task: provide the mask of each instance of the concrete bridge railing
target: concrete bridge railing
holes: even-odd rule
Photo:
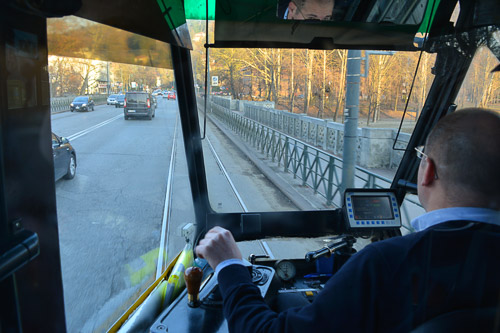
[[[343,163],[341,158],[330,152],[323,149],[325,147],[334,148],[329,142],[336,143],[343,135],[343,125],[319,120],[301,117],[291,114],[283,114],[283,111],[260,107],[256,109],[254,105],[245,104],[243,112],[230,110],[231,103],[229,99],[221,98],[214,98],[210,104],[209,111],[226,124],[229,128],[273,163],[278,165],[285,173],[289,173],[302,181],[302,185],[310,187],[318,195],[324,198],[327,206],[333,205],[338,207],[342,206],[342,194],[340,190]],[[391,180],[370,171],[358,165],[355,172],[355,186],[359,188],[388,188],[391,184]],[[416,197],[408,195],[402,206],[403,218],[403,227],[410,233],[413,229],[409,222],[423,211]],[[378,139],[383,142],[389,137],[388,131],[383,131],[384,135],[375,135],[369,136],[360,128],[358,134],[365,135],[358,140],[358,149],[381,149],[376,147]],[[325,136],[317,135],[321,126],[323,132],[334,137],[332,141]],[[314,144],[305,142],[314,140]]]

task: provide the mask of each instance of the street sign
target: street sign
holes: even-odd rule
[[[218,86],[219,84],[218,80],[218,76],[212,76],[212,86]]]

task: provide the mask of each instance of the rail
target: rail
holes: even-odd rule
[[[225,105],[211,103],[211,113],[228,125],[230,129],[241,137],[264,156],[269,159],[286,173],[290,173],[296,179],[301,179],[301,186],[306,186],[312,189],[314,193],[324,198],[326,205],[340,207],[343,199],[340,191],[343,162],[341,158],[326,152],[291,136],[234,112]],[[358,166],[355,172],[355,187],[362,188],[388,188],[391,184],[391,180]],[[421,213],[416,214],[414,210],[421,210],[421,206],[415,198],[408,196],[402,206],[403,226],[408,232],[414,231],[409,222]]]

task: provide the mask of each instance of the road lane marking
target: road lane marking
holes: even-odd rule
[[[72,141],[77,139],[93,131],[110,123],[117,119],[122,117],[123,115],[121,115],[121,114],[102,122],[83,130],[67,137],[68,140]]]
[[[176,118],[172,147],[172,151],[170,159],[170,164],[168,173],[166,194],[165,195],[164,211],[163,213],[161,234],[159,252],[156,273],[156,280],[160,277],[163,272],[163,267],[168,257],[168,252],[164,260],[163,256],[166,251],[165,247],[168,243],[169,233],[169,222],[171,214],[172,188],[172,182],[174,170],[174,162],[176,150],[176,143],[178,124],[179,117],[177,113]]]

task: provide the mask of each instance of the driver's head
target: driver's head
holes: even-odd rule
[[[333,11],[334,4],[334,0],[291,0],[288,6],[288,12],[287,19],[300,20],[331,20]]]
[[[492,111],[478,108],[470,108],[457,111],[442,118],[428,136],[424,152],[428,158],[423,158],[420,164],[418,177],[419,197],[426,210],[458,206],[468,206],[500,209],[500,115]],[[437,207],[433,206],[437,203],[441,203]]]

